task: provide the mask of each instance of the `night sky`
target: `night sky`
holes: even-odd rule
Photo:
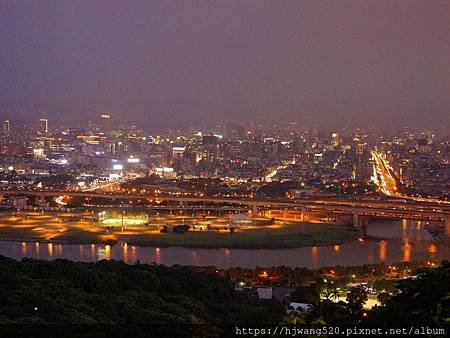
[[[152,125],[178,126],[209,123],[218,121],[270,123],[278,121],[297,121],[304,124],[365,126],[373,124],[383,126],[450,126],[450,1],[360,1],[261,1],[190,1],[124,1],[2,0],[0,4],[0,108],[16,106],[28,109],[34,117],[38,108],[48,116],[69,119],[92,116],[105,111],[122,118],[130,117]]]

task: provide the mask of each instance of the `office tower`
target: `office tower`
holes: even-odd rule
[[[4,133],[9,133],[10,131],[10,122],[9,120],[5,120],[3,124],[3,129]]]
[[[46,118],[41,118],[39,121],[39,132],[43,134],[47,134],[48,132],[48,119]]]
[[[340,135],[337,133],[332,133],[332,143],[334,147],[336,147],[340,145],[341,141]]]

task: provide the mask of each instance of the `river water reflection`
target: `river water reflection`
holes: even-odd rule
[[[326,247],[309,247],[293,249],[259,250],[237,249],[204,249],[139,247],[124,243],[112,246],[104,245],[76,245],[45,243],[0,241],[0,254],[14,258],[31,257],[45,259],[65,258],[78,261],[95,261],[103,259],[109,259],[122,260],[128,263],[133,263],[138,260],[142,263],[153,263],[169,265],[177,264],[186,265],[212,265],[223,268],[237,266],[252,268],[256,266],[284,266],[316,268],[323,266],[346,265],[359,265],[384,262],[388,263],[404,261],[427,260],[438,262],[443,259],[450,259],[450,248],[436,241],[424,228],[424,222],[410,221],[404,221],[376,222],[369,224],[367,240]]]

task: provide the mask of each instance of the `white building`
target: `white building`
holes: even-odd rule
[[[259,299],[263,299],[267,300],[268,299],[272,299],[273,295],[273,291],[272,287],[258,287],[257,290],[258,297]]]

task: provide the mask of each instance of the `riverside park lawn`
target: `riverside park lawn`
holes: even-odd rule
[[[254,227],[237,231],[232,234],[227,231],[189,231],[184,234],[168,233],[157,234],[146,236],[130,237],[128,242],[133,245],[163,247],[185,247],[208,248],[238,248],[263,249],[292,248],[310,246],[327,246],[339,244],[356,239],[358,234],[354,228],[348,225],[343,225],[316,223],[293,223],[280,226],[272,226]]]
[[[217,231],[195,231],[191,230],[183,234],[168,232],[162,234],[159,230],[160,226],[166,224],[174,224],[193,221],[182,218],[162,218],[149,225],[130,225],[122,229],[119,225],[110,230],[104,225],[71,215],[57,215],[29,212],[18,217],[7,214],[0,215],[0,240],[30,241],[53,241],[63,243],[81,244],[104,243],[113,244],[117,242],[125,242],[133,245],[159,247],[231,248],[267,249],[303,247],[308,246],[326,246],[335,245],[354,240],[358,237],[358,231],[350,225],[341,224],[305,223],[294,221],[271,221],[267,219],[254,219],[252,225],[244,226],[236,226],[233,234],[224,229],[228,227],[228,221],[224,218],[212,218],[208,221],[214,229],[215,225],[223,230]]]

